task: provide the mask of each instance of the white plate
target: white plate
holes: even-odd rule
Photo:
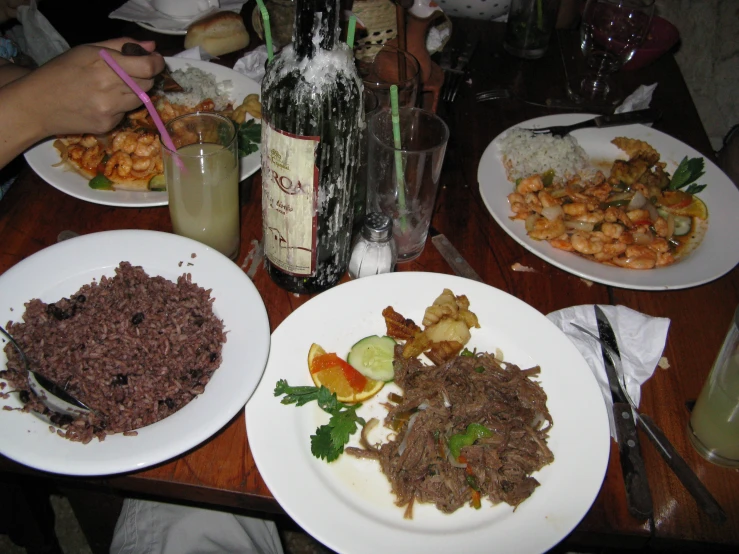
[[[59,152],[52,146],[53,138],[37,145],[26,152],[25,157],[32,169],[47,182],[56,188],[76,198],[98,204],[122,207],[144,207],[163,206],[168,204],[167,192],[139,192],[95,190],[88,187],[88,180],[66,167],[51,167],[60,161]],[[205,61],[166,57],[166,62],[171,71],[192,66],[203,70],[215,76],[217,82],[232,81],[230,96],[231,100],[240,104],[246,95],[255,93],[260,94],[260,85],[251,79],[229,68]],[[260,170],[261,161],[260,152],[258,151],[240,159],[240,181]]]
[[[534,254],[565,271],[602,284],[638,290],[673,290],[691,287],[715,280],[731,270],[739,261],[739,241],[726,240],[736,231],[736,214],[739,207],[739,191],[727,176],[709,159],[705,158],[705,174],[698,181],[709,185],[698,195],[708,206],[709,216],[707,233],[698,248],[683,259],[667,267],[641,271],[608,266],[554,248],[547,241],[536,241],[529,238],[522,221],[512,221],[507,195],[513,191],[513,184],[507,180],[498,143],[505,133],[501,133],[485,150],[478,167],[478,180],[483,201],[497,223],[515,240]],[[626,155],[609,142],[617,136],[640,139],[649,143],[659,152],[668,172],[672,174],[684,157],[704,157],[699,152],[671,136],[644,125],[631,125],[599,129],[581,129],[572,133],[591,159],[612,161],[617,158],[626,159]],[[520,123],[515,127],[540,127],[572,124],[595,116],[586,114],[560,114],[533,119]]]
[[[190,22],[188,19],[187,22],[183,22],[181,28],[173,29],[168,29],[158,28],[154,26],[144,22],[136,21],[135,23],[145,29],[155,32],[163,34],[176,36],[181,35],[187,35],[187,28]],[[173,22],[177,22],[174,19]]]
[[[520,554],[544,552],[565,537],[588,511],[601,486],[609,458],[610,436],[608,420],[601,392],[587,363],[566,336],[542,314],[513,296],[484,284],[454,276],[428,273],[402,272],[363,278],[330,289],[298,308],[273,332],[271,352],[261,384],[247,404],[245,414],[250,448],[262,477],[279,504],[305,530],[337,553],[361,554],[422,552],[439,553],[515,552]],[[555,422],[548,442],[556,460],[534,475],[542,485],[515,511],[508,505],[491,506],[486,500],[479,511],[466,506],[448,516],[430,505],[415,504],[413,520],[403,519],[404,509],[395,506],[388,482],[376,462],[343,455],[330,465],[312,456],[309,438],[329,417],[313,403],[300,407],[284,405],[272,394],[278,379],[286,379],[291,386],[312,385],[307,366],[307,353],[312,342],[344,357],[353,343],[366,336],[386,332],[381,311],[387,306],[420,323],[425,309],[446,288],[469,297],[471,310],[477,314],[482,328],[473,330],[469,347],[489,351],[501,348],[506,359],[525,368],[541,364],[540,382],[548,396],[547,406]],[[359,409],[361,417],[383,416],[388,412],[380,405],[397,386],[389,385]]]
[[[191,273],[193,282],[212,291],[214,313],[223,320],[227,335],[222,354],[223,361],[202,394],[173,415],[139,430],[137,436],[111,435],[101,442],[96,439],[86,445],[69,441],[51,433],[47,424],[30,414],[14,411],[0,410],[0,452],[15,461],[43,471],[72,475],[102,475],[139,470],[177,456],[209,438],[231,420],[242,408],[255,389],[262,375],[268,355],[270,340],[268,319],[262,299],[251,281],[238,266],[216,251],[198,242],[172,234],[152,231],[122,230],[85,235],[53,245],[23,260],[0,276],[0,321],[4,325],[10,320],[19,321],[25,311],[24,304],[34,298],[52,302],[76,292],[81,286],[105,275],[112,276],[121,260],[142,266],[150,276],[160,275],[171,280],[187,272]],[[15,394],[0,400],[0,405],[21,406]],[[0,349],[0,367],[5,367],[6,359],[4,350]]]

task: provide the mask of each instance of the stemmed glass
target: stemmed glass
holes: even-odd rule
[[[581,83],[580,90],[572,93],[576,100],[599,104],[614,104],[620,101],[617,89],[613,84],[611,77],[622,65],[628,61],[647,36],[654,9],[654,0],[588,0],[584,9],[581,28],[581,47],[586,59],[586,74]]]

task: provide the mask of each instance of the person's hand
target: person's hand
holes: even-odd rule
[[[0,23],[3,23],[9,20],[17,17],[17,10],[19,6],[24,5],[30,5],[30,0],[0,0]]]
[[[142,101],[136,95],[106,63],[99,55],[100,48],[106,48],[122,68],[147,92],[153,85],[153,77],[162,71],[165,65],[162,56],[156,53],[146,56],[123,56],[119,52],[125,42],[136,42],[151,53],[156,45],[152,42],[140,42],[124,38],[94,44],[79,46],[55,58],[11,86],[21,86],[27,91],[23,98],[23,107],[39,127],[38,131],[43,137],[61,134],[105,133],[118,124],[127,112],[141,105]]]

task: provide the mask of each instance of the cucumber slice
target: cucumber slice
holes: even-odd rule
[[[148,185],[149,190],[154,191],[167,191],[167,186],[166,179],[163,173],[155,175],[149,180]]]
[[[374,380],[385,381],[391,381],[394,377],[393,358],[394,360],[394,350],[396,343],[393,339],[387,336],[375,336],[366,337],[353,345],[348,355],[347,360],[354,368],[366,377]]]
[[[90,180],[89,183],[89,187],[93,189],[100,190],[112,190],[112,181],[103,174],[98,174]]]

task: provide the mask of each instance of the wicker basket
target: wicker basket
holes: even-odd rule
[[[386,43],[397,36],[396,6],[389,0],[355,0],[352,9],[363,29],[357,33],[357,38],[355,42],[355,57],[360,60],[371,60],[382,47]]]

